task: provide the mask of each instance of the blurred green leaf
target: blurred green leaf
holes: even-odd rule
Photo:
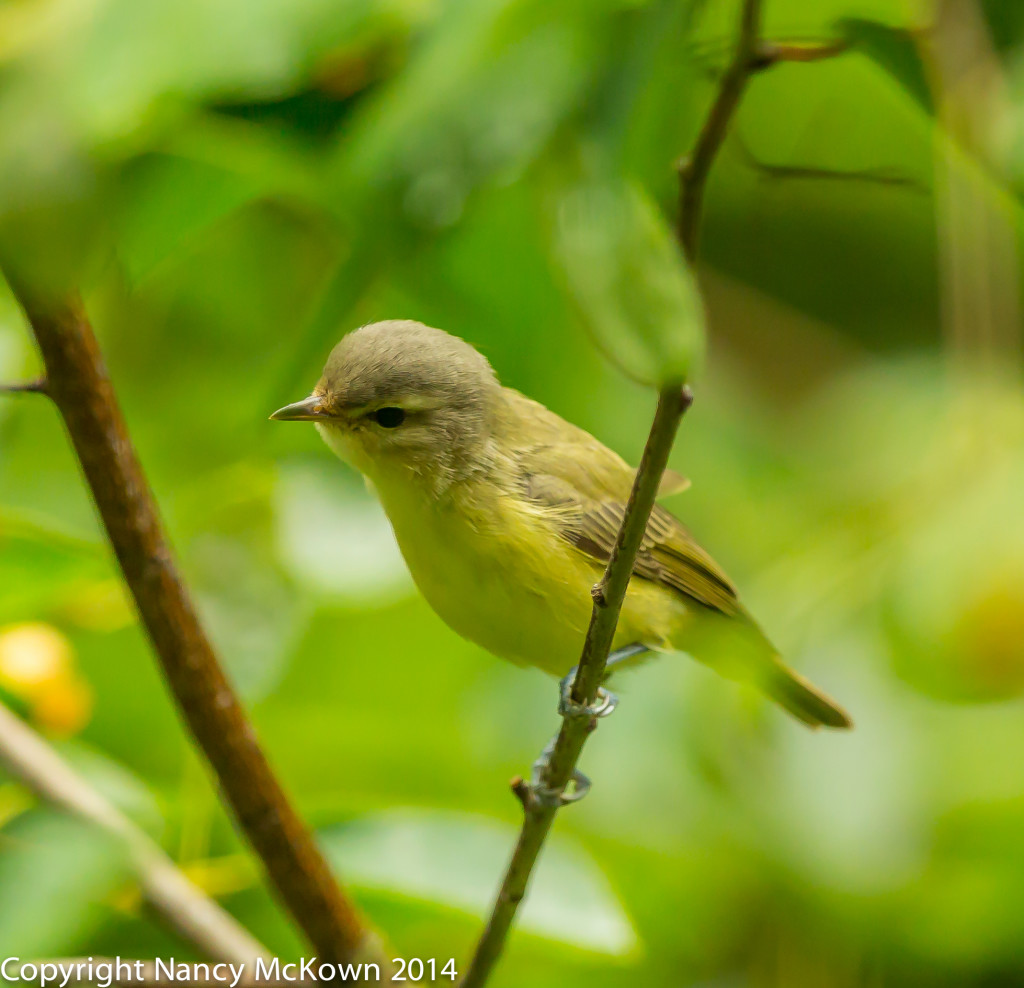
[[[1002,55],[1013,54],[1016,50],[1019,55],[1020,46],[1024,43],[1024,4],[1007,3],[1003,0],[979,0],[979,5],[985,16],[995,45]]]
[[[105,920],[104,900],[129,879],[130,871],[124,850],[111,838],[93,828],[49,810],[39,810],[16,819],[0,833],[0,888],[7,890],[0,900],[0,955],[33,958],[65,953]]]
[[[652,399],[611,365],[647,381],[700,362],[702,316],[670,231],[677,193],[675,168],[706,112],[735,37],[737,0],[463,0],[183,0],[24,0],[0,5],[0,227],[25,271],[79,284],[182,569],[283,780],[305,816],[341,841],[365,911],[406,956],[464,956],[507,860],[514,832],[467,813],[513,819],[504,780],[528,766],[553,727],[552,683],[539,672],[505,665],[449,630],[412,588],[380,509],[310,428],[274,427],[265,415],[310,390],[335,339],[363,321],[408,316],[451,331],[480,347],[503,379],[637,462]],[[986,92],[958,91],[997,168],[974,162],[932,113],[924,0],[774,0],[764,5],[766,38],[822,40],[844,30],[853,54],[809,65],[779,65],[753,79],[708,183],[700,275],[714,360],[672,462],[695,483],[672,507],[738,584],[745,604],[791,663],[849,707],[858,725],[852,736],[811,735],[753,694],[676,655],[617,680],[622,709],[585,751],[594,794],[560,821],[532,901],[542,908],[505,956],[494,987],[579,988],[777,983],[792,988],[863,984],[968,986],[1024,984],[1018,854],[1024,763],[1021,488],[1024,447],[1020,322],[1024,77],[1019,2],[982,0],[997,58],[983,58]],[[0,622],[49,622],[66,635],[96,699],[92,719],[65,752],[87,776],[209,880],[241,848],[129,608],[56,409],[37,397],[0,397]],[[47,916],[24,892],[66,874],[67,845],[89,857],[88,834],[51,830],[25,844],[36,815],[15,799],[0,838],[0,913],[6,923],[27,900],[35,927],[14,946],[71,954],[166,956],[182,946],[146,917],[103,908],[113,880],[102,867],[80,877]],[[0,382],[37,374],[40,360],[13,300],[0,288]],[[253,886],[228,903],[281,956],[302,950],[265,888]]]
[[[931,116],[935,111],[934,99],[923,59],[920,50],[918,37],[909,29],[892,26],[860,18],[847,18],[840,21],[838,26],[852,49],[863,53],[896,79],[911,97]]]
[[[217,536],[208,536],[193,543],[190,554],[194,590],[199,599],[201,613],[212,639],[236,686],[246,699],[256,700],[277,686],[308,615],[308,609],[297,600],[283,580],[241,541]]]
[[[0,380],[13,382],[18,380],[25,373],[29,350],[28,342],[20,325],[20,315],[13,304],[6,299],[0,298]],[[4,402],[0,407],[0,416],[5,417],[10,405]]]
[[[650,383],[688,379],[699,369],[704,347],[704,316],[697,286],[661,214],[640,188],[632,183],[610,182],[582,184],[568,192],[559,203],[555,249],[566,275],[571,291],[596,342],[631,378]]]
[[[158,151],[139,155],[126,162],[119,172],[114,208],[116,216],[117,252],[133,282],[138,282],[162,261],[194,243],[208,227],[245,204],[258,199],[290,202],[298,211],[321,208],[326,197],[322,181],[316,173],[315,155],[269,131],[240,121],[208,115],[195,120]]]
[[[270,96],[291,90],[330,50],[359,38],[370,27],[404,19],[409,8],[401,1],[352,0],[340,6],[330,0],[257,0],[248,3],[235,0],[135,3],[130,0],[102,0],[79,11],[77,17],[37,25],[41,54],[26,70],[47,73],[56,84],[64,108],[94,142],[130,139],[156,123],[171,120],[184,109],[182,104],[206,94]]]
[[[599,52],[595,42],[608,25],[608,12],[619,5],[616,0],[556,7],[534,0],[477,0],[471,3],[442,6],[440,24],[424,40],[404,72],[362,111],[351,133],[346,133],[338,151],[342,189],[354,182],[360,187],[384,189],[397,183],[396,193],[412,225],[428,229],[448,228],[458,219],[473,188],[497,174],[511,181],[537,154],[559,123],[572,111]]]
[[[122,176],[121,224],[118,253],[132,281],[137,283],[157,264],[212,222],[228,213],[255,195],[260,190],[256,182],[210,165],[177,157],[160,155],[143,157],[134,161]]]
[[[56,614],[89,580],[105,570],[97,546],[79,542],[58,531],[49,530],[18,513],[0,510],[0,622],[12,621],[29,610],[48,616]]]
[[[281,469],[275,498],[278,527],[277,539],[281,558],[293,579],[307,590],[353,602],[376,602],[380,604],[408,594],[412,590],[411,581],[383,509],[349,468],[325,457],[322,461],[285,464]]]
[[[58,748],[60,756],[99,793],[142,828],[158,837],[164,824],[160,805],[153,791],[139,775],[106,754],[78,740],[61,743]]]
[[[515,829],[481,817],[438,812],[396,810],[319,833],[330,856],[351,882],[370,888],[386,889],[483,915],[490,903],[516,837]],[[555,838],[546,846],[518,924],[532,933],[612,956],[630,955],[639,948],[633,926],[596,863],[580,846],[564,838]]]

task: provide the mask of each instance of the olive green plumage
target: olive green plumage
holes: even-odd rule
[[[620,457],[589,434],[512,389],[501,387],[485,358],[465,341],[415,322],[391,321],[368,325],[346,336],[332,353],[313,395],[275,414],[276,418],[313,420],[331,449],[364,473],[380,497],[415,582],[434,609],[456,631],[500,657],[562,675],[577,661],[590,617],[590,588],[599,577],[614,542],[635,473]],[[638,642],[658,651],[683,650],[730,678],[750,681],[799,719],[812,726],[849,727],[850,720],[840,707],[781,662],[776,651],[740,603],[733,584],[678,519],[658,505],[650,518],[620,617],[614,647]],[[671,471],[662,483],[662,495],[683,489],[687,482]]]

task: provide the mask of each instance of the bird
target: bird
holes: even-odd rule
[[[381,502],[415,585],[435,612],[454,631],[497,657],[563,678],[562,705],[570,702],[565,687],[579,657],[592,614],[591,588],[600,577],[613,548],[636,471],[592,435],[499,380],[485,356],[462,338],[412,320],[386,320],[365,325],[345,335],[331,352],[312,394],[271,414],[273,420],[313,422],[330,450],[363,475]],[[788,666],[741,602],[734,584],[679,519],[657,503],[648,521],[620,613],[608,669],[631,665],[658,653],[684,652],[730,679],[751,683],[802,723],[811,727],[849,728],[853,722],[841,706]],[[683,490],[689,482],[668,470],[658,496]],[[595,714],[607,713],[615,696],[606,694]]]

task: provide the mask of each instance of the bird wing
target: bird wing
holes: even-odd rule
[[[518,469],[526,474],[549,474],[570,485],[581,494],[599,501],[607,497],[626,503],[634,480],[634,470],[618,455],[586,431],[568,422],[539,403],[510,388],[504,388],[509,400],[508,411],[512,417],[506,424],[511,446],[517,446],[515,439],[524,434],[531,436],[532,445],[515,450]],[[671,469],[665,469],[658,491],[658,498],[682,492],[689,488],[690,480]]]
[[[699,622],[703,629],[687,649],[729,678],[751,680],[797,718],[812,726],[851,727],[852,721],[837,704],[783,664],[768,641],[739,602],[735,588],[709,554],[704,551],[681,522],[661,506],[656,504],[649,519],[633,569],[633,575],[664,587],[718,615],[739,620]],[[514,393],[507,424],[509,438],[530,434],[533,445],[513,447],[512,472],[525,495],[565,541],[599,564],[605,563],[613,550],[635,473],[621,458],[587,433],[567,423],[535,403]],[[659,489],[662,494],[678,488],[677,474]]]
[[[527,497],[543,508],[563,539],[601,564],[607,561],[614,545],[636,472],[620,457],[590,434],[562,419],[543,406],[507,388],[514,415],[528,417],[533,444],[516,449],[516,466]],[[635,575],[667,587],[711,609],[727,615],[745,617],[735,589],[718,565],[699,545],[682,523],[660,505],[654,506],[633,570]],[[690,482],[673,471],[667,471],[658,490],[661,496],[685,489]],[[526,432],[510,422],[512,434]]]
[[[563,539],[596,561],[604,564],[610,556],[624,515],[628,484],[623,497],[612,497],[600,483],[598,469],[575,456],[550,456],[547,449],[524,456],[524,485],[527,498],[544,507]],[[634,575],[665,586],[711,609],[727,615],[746,617],[734,587],[713,559],[700,546],[682,523],[660,505],[655,505],[648,523],[633,569]]]

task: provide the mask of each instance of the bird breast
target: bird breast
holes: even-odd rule
[[[438,615],[457,633],[500,657],[521,664],[534,665],[556,675],[564,675],[578,659],[591,611],[589,589],[600,572],[558,536],[552,525],[520,498],[493,485],[475,484],[439,501],[406,486],[379,490],[404,558],[420,591]]]

